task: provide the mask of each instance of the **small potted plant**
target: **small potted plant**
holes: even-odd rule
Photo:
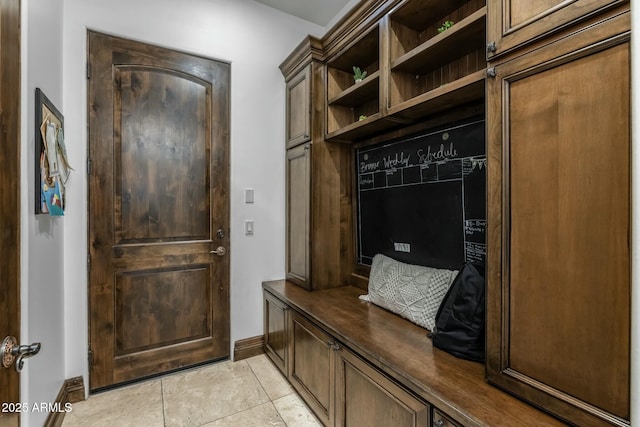
[[[355,82],[358,83],[362,81],[366,76],[367,75],[367,71],[361,71],[361,69],[359,67],[355,66],[353,66],[354,78]]]
[[[442,24],[442,26],[437,29],[438,33],[441,33],[447,30],[453,26],[455,22],[448,20]]]

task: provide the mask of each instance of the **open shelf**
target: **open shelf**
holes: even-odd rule
[[[468,53],[485,49],[486,7],[484,7],[453,26],[391,62],[391,71],[400,71],[418,75],[438,68]]]
[[[416,119],[430,115],[434,113],[447,110],[472,103],[478,101],[483,101],[485,94],[485,87],[486,71],[483,69],[460,78],[451,83],[439,87],[407,100],[388,109],[388,114],[410,120]]]
[[[349,87],[328,101],[329,105],[343,105],[352,107],[374,99],[379,99],[379,86],[380,72],[377,71],[367,76],[364,80]]]
[[[343,130],[354,129],[371,122],[380,117],[380,33],[379,25],[375,26],[327,62],[327,135],[335,134]],[[362,82],[355,82],[354,77],[353,67],[357,67],[368,73]]]
[[[388,106],[390,114],[397,113],[406,108],[412,109],[407,115],[414,115],[418,105],[426,100],[431,106],[454,107],[453,102],[473,100],[477,95],[477,88],[484,85],[486,62],[485,41],[487,9],[485,0],[456,0],[448,2],[436,2],[432,0],[411,0],[390,15],[390,57],[389,94]],[[454,23],[445,31],[437,31],[447,20]],[[420,105],[419,111],[429,112],[426,107]],[[440,101],[435,98],[443,97]]]

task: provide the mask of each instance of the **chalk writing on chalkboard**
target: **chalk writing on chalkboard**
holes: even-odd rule
[[[486,259],[486,165],[484,120],[475,120],[418,135],[356,150],[358,217],[358,262],[369,266],[375,254],[382,253],[401,261],[444,268],[455,268],[466,262],[474,262],[482,267]]]

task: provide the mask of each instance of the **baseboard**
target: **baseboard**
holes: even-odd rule
[[[248,338],[236,341],[234,344],[234,355],[233,360],[237,361],[249,358],[264,353],[263,345],[264,343],[264,336],[255,336],[257,337]]]
[[[61,427],[65,415],[70,405],[68,405],[85,400],[85,391],[83,377],[77,377],[66,380],[63,384],[50,411],[49,415],[44,423],[44,427]]]

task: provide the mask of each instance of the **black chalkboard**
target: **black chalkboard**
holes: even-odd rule
[[[358,263],[370,266],[374,255],[381,253],[404,262],[441,268],[458,268],[466,262],[472,262],[483,270],[486,257],[485,229],[486,225],[486,173],[485,122],[480,118],[377,145],[356,149],[357,193],[357,227]]]

